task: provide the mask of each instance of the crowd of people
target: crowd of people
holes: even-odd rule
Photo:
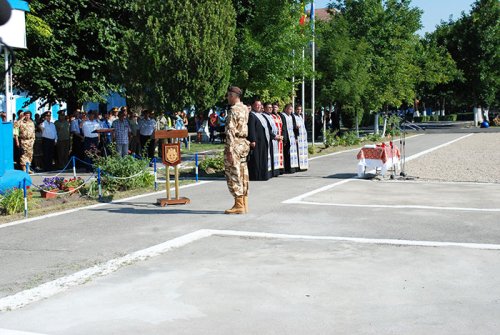
[[[76,157],[79,166],[90,168],[93,155],[109,155],[111,143],[120,157],[130,154],[154,158],[157,146],[160,157],[162,152],[161,147],[163,140],[155,140],[153,136],[154,130],[173,129],[187,129],[189,121],[185,111],[154,116],[150,110],[143,110],[140,116],[136,113],[129,112],[127,106],[113,108],[107,112],[99,114],[94,109],[87,112],[77,110],[69,114],[64,110],[60,110],[56,119],[49,110],[32,117],[31,111],[19,110],[15,118],[14,127],[14,157],[17,167],[25,171],[28,163],[34,171],[48,171],[64,168],[72,155]],[[301,106],[297,106],[294,112],[291,104],[287,104],[281,112],[278,103],[262,103],[260,99],[253,99],[252,103],[247,105],[248,113],[248,140],[250,144],[250,152],[247,158],[250,180],[267,180],[285,173],[308,170],[308,154],[307,133]],[[214,143],[217,133],[223,143],[225,138],[226,111],[210,113],[206,122],[201,114],[195,116],[197,138],[200,143],[208,124],[209,141]],[[188,143],[187,139],[182,139],[187,148]]]
[[[278,103],[263,102],[258,98],[254,98],[251,105],[246,105],[249,111],[248,126],[248,136],[247,138],[250,143],[250,152],[248,158],[249,179],[255,181],[264,181],[282,174],[288,174],[300,171],[304,171],[308,169],[308,151],[307,132],[302,107],[298,104],[294,112],[292,104],[285,105],[284,109],[280,113]]]
[[[65,110],[59,110],[56,122],[50,110],[37,114],[33,119],[31,111],[20,110],[14,117],[14,159],[18,168],[26,171],[28,162],[31,166],[31,170],[40,171],[48,171],[64,168],[71,156],[75,156],[80,166],[90,168],[93,155],[109,155],[112,143],[116,152],[121,157],[131,154],[139,156],[144,155],[151,159],[155,154],[156,145],[160,146],[161,142],[154,139],[153,134],[155,130],[173,129],[186,129],[189,122],[185,112],[178,112],[155,117],[150,110],[143,110],[140,116],[136,113],[129,112],[127,106],[113,108],[109,111],[101,114],[94,110],[86,112],[78,110],[68,115]],[[188,142],[184,139],[186,147]],[[162,150],[157,150],[160,155]]]

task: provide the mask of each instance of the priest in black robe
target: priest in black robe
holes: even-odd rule
[[[269,148],[269,154],[270,162],[268,162],[269,168],[271,172],[272,177],[276,177],[279,176],[280,172],[278,165],[279,155],[278,141],[282,141],[282,137],[278,134],[278,130],[276,125],[272,116],[272,104],[268,102],[264,104],[264,110],[261,114],[265,119],[268,130],[269,136],[268,146]]]
[[[283,149],[284,173],[288,174],[295,173],[298,167],[298,160],[296,140],[296,134],[298,130],[295,120],[292,115],[293,109],[292,104],[287,104],[284,109],[284,110],[280,115],[282,120],[283,126],[282,132],[283,140]]]
[[[268,164],[269,144],[266,135],[266,131],[259,117],[258,113],[261,113],[262,107],[262,102],[256,98],[252,104],[252,109],[249,115],[248,124],[248,136],[247,138],[250,143],[250,152],[248,160],[249,179],[252,181],[263,181],[267,180],[272,176],[268,168]]]

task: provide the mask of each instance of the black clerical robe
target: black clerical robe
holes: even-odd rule
[[[283,153],[284,173],[292,173],[296,172],[296,144],[294,131],[296,126],[294,120],[291,116],[287,119],[285,113],[280,113],[283,124],[282,134],[283,138]]]
[[[269,144],[266,135],[266,130],[254,111],[250,112],[248,122],[248,135],[247,139],[251,142],[255,142],[255,147],[251,148],[248,161],[249,179],[252,181],[261,181],[268,180],[271,176],[268,166]]]

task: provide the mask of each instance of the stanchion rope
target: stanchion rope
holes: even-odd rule
[[[69,194],[73,193],[81,188],[87,184],[91,179],[95,177],[95,173],[88,178],[89,179],[84,180],[83,184],[77,187],[71,191],[65,192],[55,192],[44,190],[40,187],[36,185],[32,184],[33,187],[39,190],[43,191],[47,193],[52,194],[62,195]]]

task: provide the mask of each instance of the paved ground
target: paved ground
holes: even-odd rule
[[[500,292],[494,288],[499,285],[500,265],[499,184],[447,183],[354,180],[356,169],[355,150],[312,160],[310,171],[263,182],[251,182],[250,215],[225,217],[222,213],[231,203],[224,181],[216,181],[184,189],[181,194],[193,199],[189,206],[160,208],[153,205],[157,194],[0,228],[0,257],[2,261],[0,281],[0,334],[10,334],[6,329],[48,334],[340,334],[497,334],[500,324]],[[427,134],[407,139],[407,155],[411,156],[459,138],[465,134]]]

